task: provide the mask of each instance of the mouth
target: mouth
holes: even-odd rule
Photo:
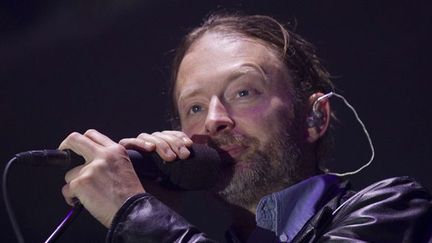
[[[238,159],[241,155],[247,148],[247,147],[243,145],[239,145],[236,144],[232,145],[224,145],[219,147],[219,149],[223,150],[226,153],[232,158],[234,159]]]

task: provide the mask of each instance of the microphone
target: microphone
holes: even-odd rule
[[[133,150],[126,150],[132,163],[135,171],[139,178],[156,178],[161,177],[170,181],[173,185],[185,190],[203,190],[211,188],[216,182],[222,163],[219,153],[214,149],[202,144],[194,144],[188,149],[192,152],[187,160],[178,160],[170,162],[165,162],[154,152],[144,152]],[[70,150],[35,150],[15,154],[16,159],[22,164],[34,166],[71,168],[85,162],[83,157]]]

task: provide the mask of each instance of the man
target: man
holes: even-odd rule
[[[88,130],[85,134],[73,133],[62,142],[60,149],[71,149],[83,156],[87,163],[70,170],[65,177],[66,183],[62,191],[67,202],[72,205],[77,198],[91,214],[110,230],[107,238],[108,242],[193,242],[210,241],[207,236],[146,191],[146,185],[141,184],[126,153],[126,147],[149,152],[156,151],[166,162],[181,163],[175,159],[187,159],[190,154],[189,148],[194,143],[205,143],[228,155],[226,163],[212,192],[233,209],[233,224],[226,237],[227,241],[286,242],[343,241],[396,242],[426,242],[431,239],[432,211],[430,195],[420,186],[407,178],[394,178],[377,183],[355,194],[347,190],[347,183],[338,177],[323,173],[319,165],[329,144],[328,131],[331,115],[329,102],[325,99],[318,103],[318,113],[312,111],[313,104],[325,93],[333,89],[329,74],[320,64],[311,45],[296,34],[287,30],[274,19],[264,16],[213,15],[204,24],[187,35],[178,49],[173,63],[172,94],[174,109],[174,121],[182,131],[166,131],[149,134],[143,133],[136,138],[123,139],[118,144],[96,130]]]

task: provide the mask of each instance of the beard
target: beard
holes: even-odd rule
[[[231,132],[226,132],[217,137],[212,139],[212,143],[217,147],[224,145],[239,145],[247,148],[244,153],[239,156],[234,161],[224,168],[214,189],[215,193],[228,203],[242,207],[249,208],[255,204],[264,196],[270,193],[281,190],[285,187],[292,185],[302,179],[304,173],[301,173],[302,167],[300,163],[301,150],[298,138],[293,136],[295,133],[292,125],[284,124],[281,131],[277,131],[271,141],[261,147],[258,138],[248,136],[240,134],[234,134]]]

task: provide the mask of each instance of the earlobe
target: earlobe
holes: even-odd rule
[[[313,143],[317,141],[321,137],[324,135],[328,127],[330,119],[330,106],[328,98],[321,99],[317,99],[325,95],[321,92],[312,94],[309,98],[309,114],[306,119],[307,127],[307,140],[309,143]]]

